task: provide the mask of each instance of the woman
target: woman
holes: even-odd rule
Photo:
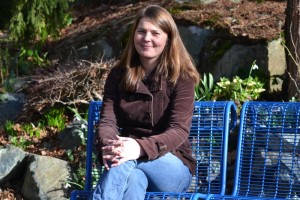
[[[143,9],[138,12],[126,47],[119,62],[111,71],[106,81],[100,122],[98,128],[98,136],[100,141],[102,160],[106,169],[102,175],[97,186],[90,199],[124,199],[129,200],[144,199],[146,191],[177,192],[182,192],[188,189],[195,169],[195,161],[192,157],[190,144],[188,139],[194,105],[194,85],[198,83],[199,75],[189,55],[182,42],[176,25],[172,17],[164,8],[152,5]]]

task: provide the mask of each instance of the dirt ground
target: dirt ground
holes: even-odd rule
[[[259,3],[255,0],[245,0],[238,4],[230,2],[229,0],[220,0],[215,3],[205,5],[195,4],[181,4],[170,1],[162,1],[158,0],[146,1],[140,1],[137,3],[129,3],[125,0],[118,4],[114,3],[102,4],[96,4],[88,6],[76,5],[73,10],[73,23],[69,26],[61,31],[61,40],[57,42],[53,42],[46,48],[50,48],[64,40],[68,40],[72,35],[81,34],[93,30],[110,20],[131,15],[136,12],[136,10],[149,4],[157,4],[169,9],[175,19],[179,23],[187,23],[222,30],[224,34],[235,36],[247,37],[251,39],[264,39],[268,40],[278,37],[283,30],[285,18],[286,1],[282,0],[266,0]],[[20,184],[14,183],[7,183],[0,191],[0,200],[24,200],[20,193]],[[54,152],[40,148],[37,141],[37,145],[31,147],[28,151],[38,154],[51,156],[64,159],[64,151],[58,148]],[[10,143],[4,133],[0,131],[0,145],[4,145]]]
[[[284,24],[285,18],[286,1],[282,0],[266,0],[259,3],[255,0],[242,0],[241,3],[233,3],[228,0],[218,0],[217,2],[209,4],[202,4],[196,3],[182,4],[171,1],[152,0],[150,1],[141,1],[138,3],[103,4],[89,7],[81,7],[79,4],[74,12],[75,16],[72,25],[62,30],[62,39],[67,38],[71,35],[89,31],[112,19],[123,17],[134,14],[136,10],[150,4],[158,4],[168,9],[179,23],[188,23],[198,25],[204,27],[208,27],[225,30],[229,33],[235,36],[239,36],[248,37],[252,39],[271,39],[277,36]]]

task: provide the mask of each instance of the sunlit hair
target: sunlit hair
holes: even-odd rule
[[[192,59],[185,47],[180,37],[178,29],[172,17],[168,11],[161,7],[154,5],[152,5],[140,10],[137,14],[136,18],[132,26],[131,32],[129,37],[128,42],[123,52],[120,60],[117,66],[121,67],[126,68],[125,76],[123,80],[124,87],[128,91],[134,91],[136,88],[138,82],[144,78],[145,72],[140,63],[139,56],[135,48],[134,43],[134,35],[137,28],[139,22],[142,18],[146,18],[155,26],[159,28],[163,31],[168,34],[168,39],[167,44],[161,56],[161,60],[155,72],[166,76],[171,83],[175,84],[180,74],[182,74],[184,78],[192,78],[195,82],[197,84],[199,80],[199,75],[196,69]]]

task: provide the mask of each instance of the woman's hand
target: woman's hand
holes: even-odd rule
[[[108,163],[111,162],[112,164],[116,162],[120,159],[118,153],[119,155],[119,151],[118,149],[122,144],[121,140],[119,138],[116,140],[110,140],[106,141],[106,146],[102,147],[102,158],[104,166],[108,171],[110,167]]]
[[[114,167],[119,165],[129,160],[134,160],[144,155],[144,151],[138,143],[137,141],[131,138],[127,137],[118,137],[118,139],[116,140],[109,140],[106,146],[102,147],[102,153],[104,166],[105,166],[107,170],[109,170],[108,161],[112,162],[111,167]]]

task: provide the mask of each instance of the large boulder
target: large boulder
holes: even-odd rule
[[[67,191],[65,186],[67,181],[71,176],[68,164],[67,162],[56,158],[44,156],[30,155],[29,158],[29,164],[25,174],[24,182],[22,188],[22,193],[26,199],[35,200],[39,200],[43,199],[54,200],[60,199],[61,200],[68,199]]]
[[[0,148],[0,185],[8,181],[19,178],[24,172],[26,168],[27,153],[13,146],[9,145],[8,146]]]

